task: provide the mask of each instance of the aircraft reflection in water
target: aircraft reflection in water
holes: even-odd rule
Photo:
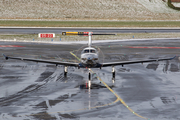
[[[91,39],[92,35],[116,35],[114,34],[95,34],[91,32],[62,32],[63,35],[83,35],[87,36],[88,34],[89,38],[88,47],[84,48],[81,53],[81,55],[80,62],[78,63],[69,62],[55,61],[46,60],[36,59],[27,58],[17,57],[12,57],[6,56],[4,53],[3,56],[4,56],[6,60],[11,59],[27,61],[39,62],[44,63],[48,63],[58,65],[64,65],[64,75],[66,78],[67,74],[67,67],[70,66],[78,67],[79,69],[82,68],[88,68],[89,70],[88,78],[89,78],[88,84],[90,89],[91,85],[91,73],[90,68],[100,68],[105,67],[112,66],[112,77],[113,83],[115,80],[115,70],[114,66],[118,65],[122,65],[138,63],[151,62],[157,61],[170,60],[174,59],[177,56],[170,58],[152,59],[145,60],[127,61],[114,62],[102,63],[99,62],[99,54],[97,50],[90,45],[92,45],[92,41]]]

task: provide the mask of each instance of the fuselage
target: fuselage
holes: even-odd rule
[[[98,56],[98,52],[95,48],[91,47],[86,47],[88,48],[84,48],[81,53],[81,64],[80,62],[81,66],[81,67],[94,68],[101,67],[100,63],[99,65]]]

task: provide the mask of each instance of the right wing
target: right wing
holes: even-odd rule
[[[64,62],[58,61],[52,61],[48,60],[36,59],[26,58],[16,57],[12,57],[6,56],[4,53],[3,55],[6,60],[11,59],[19,60],[26,61],[39,62],[44,63],[48,63],[58,65],[72,66],[78,67],[79,65],[79,63]]]
[[[103,62],[102,67],[114,66],[118,65],[122,65],[122,66],[126,64],[131,64],[138,63],[151,62],[160,61],[167,60],[171,60],[175,58],[177,56],[175,56],[171,58],[167,58],[155,59],[141,60],[133,61],[129,61],[115,62],[104,63]]]

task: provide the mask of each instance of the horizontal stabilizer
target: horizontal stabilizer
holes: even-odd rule
[[[89,32],[62,32],[62,35],[82,35],[86,36],[89,35]],[[91,32],[92,35],[115,35],[117,34],[105,33],[95,33]]]

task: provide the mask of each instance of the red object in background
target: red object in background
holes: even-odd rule
[[[153,47],[149,46],[126,46],[129,48],[138,48],[151,49],[180,49],[180,47],[164,47],[152,46]]]
[[[83,32],[84,35],[88,35],[90,33],[88,32]]]
[[[13,45],[0,45],[0,47],[23,47],[25,46]]]
[[[84,35],[82,36],[88,36],[89,34],[89,32],[83,32]],[[93,33],[92,31],[91,33]]]
[[[53,38],[53,34],[40,34],[40,37],[43,38]]]
[[[38,36],[40,38],[51,38],[55,37],[55,34],[53,33],[39,33]]]

